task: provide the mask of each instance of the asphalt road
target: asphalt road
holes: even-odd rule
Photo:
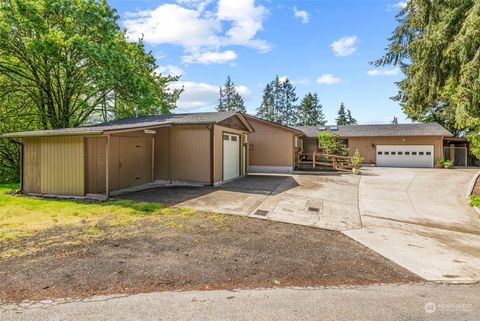
[[[59,300],[14,304],[0,303],[0,320],[5,321],[20,320],[24,321],[63,320],[87,321],[94,320],[126,320],[130,321],[171,320],[281,320],[285,321],[316,320],[356,320],[393,320],[433,320],[437,321],[448,320],[480,320],[480,284],[462,285],[418,284],[414,285],[386,285],[363,287],[355,287],[311,288],[257,289],[233,291],[213,291],[169,292],[122,296],[107,296],[81,300]]]

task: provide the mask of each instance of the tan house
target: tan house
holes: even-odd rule
[[[397,124],[363,125],[323,126],[301,126],[296,128],[304,133],[303,142],[303,146],[304,152],[310,153],[318,150],[318,141],[317,137],[319,132],[329,132],[337,135],[346,142],[351,156],[358,149],[364,159],[364,163],[373,164],[377,166],[398,167],[434,167],[435,161],[443,158],[444,155],[443,150],[444,139],[453,136],[449,131],[437,123],[416,123],[412,124]]]
[[[22,145],[22,192],[29,194],[80,196],[98,196],[102,193],[107,199],[111,192],[147,184],[182,183],[205,185],[213,185],[248,174],[248,134],[254,130],[242,114],[231,112],[212,112],[210,113],[181,114],[135,117],[85,127],[13,133],[2,135],[9,138],[20,138]]]

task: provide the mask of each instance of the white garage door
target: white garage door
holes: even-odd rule
[[[240,139],[239,135],[235,135],[224,133],[223,136],[223,165],[224,175],[223,179],[226,180],[232,179],[240,176]]]
[[[434,166],[434,145],[376,145],[376,162],[377,166],[394,167],[426,167],[430,168]]]

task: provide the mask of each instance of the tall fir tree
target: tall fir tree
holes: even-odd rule
[[[352,125],[357,124],[357,120],[356,119],[352,117],[351,111],[348,108],[347,113],[347,124]]]
[[[325,116],[322,109],[322,105],[319,102],[317,93],[311,94],[313,93],[307,93],[302,100],[298,108],[298,115],[296,124],[300,126],[310,126],[325,125],[326,121]]]
[[[336,120],[336,124],[339,125],[346,125],[348,122],[348,118],[346,109],[344,103],[342,102],[338,111],[338,114]]]
[[[219,94],[220,94],[219,101],[217,107],[217,111],[232,111],[244,113],[246,112],[246,110],[243,99],[238,92],[235,86],[235,83],[231,79],[229,75],[224,85],[224,86],[220,87]]]
[[[257,110],[257,116],[270,121],[280,122],[286,125],[294,125],[296,122],[296,117],[298,110],[296,88],[288,78],[282,81],[278,75],[277,75],[274,80],[267,84],[264,90],[261,106]]]
[[[287,77],[282,83],[283,106],[281,106],[282,116],[282,120],[285,125],[294,125],[297,121],[298,106],[297,105],[298,98],[296,94],[296,88]]]
[[[257,116],[260,118],[270,121],[275,121],[274,106],[274,93],[272,83],[268,83],[265,87],[263,93],[261,106],[257,109]]]

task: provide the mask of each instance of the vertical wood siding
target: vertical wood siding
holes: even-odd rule
[[[349,155],[353,155],[356,149],[358,149],[364,159],[364,163],[369,163],[376,160],[376,145],[434,145],[434,159],[437,160],[443,158],[443,137],[425,136],[413,136],[411,137],[368,137],[348,138]]]
[[[244,142],[243,135],[247,131],[234,129],[218,125],[214,125],[214,139],[215,145],[214,149],[215,155],[214,157],[215,161],[214,170],[215,168],[214,183],[221,182],[223,179],[223,132],[231,133],[232,134],[236,134],[240,136],[240,143],[241,175],[245,175],[245,167],[243,154],[244,150],[243,146]]]
[[[155,179],[159,180],[163,180],[167,181],[170,180],[170,127],[164,127],[156,129],[155,142]]]
[[[84,137],[43,137],[39,140],[41,147],[40,159],[41,193],[45,194],[83,196],[85,189],[84,184],[85,180],[84,163]]]
[[[249,164],[255,166],[294,166],[294,156],[295,152],[294,143],[294,133],[290,131],[252,119],[248,119],[249,122],[255,130],[255,132],[249,134],[249,143],[250,147],[249,154]]]
[[[41,149],[40,138],[26,138],[22,140],[24,146],[23,155],[23,188],[24,192],[31,193],[41,193],[41,177],[40,172],[41,168],[40,164],[41,160],[40,157],[41,153]]]
[[[96,137],[92,138],[85,138],[86,149],[86,156],[86,193],[99,194],[105,192],[106,178],[106,137]]]

